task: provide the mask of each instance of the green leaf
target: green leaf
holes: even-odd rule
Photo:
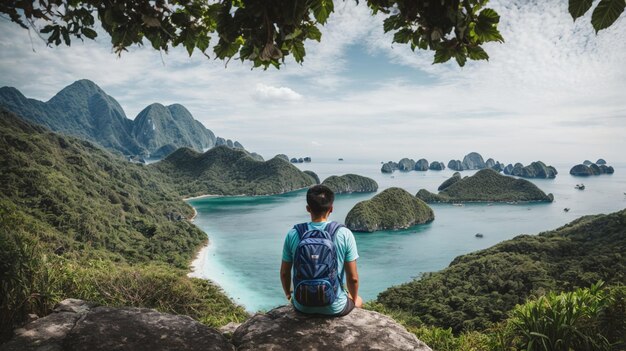
[[[497,28],[491,24],[486,24],[483,22],[478,22],[474,28],[474,32],[480,41],[485,42],[496,41],[500,42],[504,42],[504,40]]]
[[[460,67],[464,67],[465,64],[467,60],[467,58],[464,54],[460,53],[456,53],[454,57]]]
[[[402,43],[408,43],[411,39],[413,35],[413,31],[411,29],[407,28],[403,28],[394,34],[394,37],[393,42]]]
[[[295,28],[293,32],[285,36],[285,40],[291,40],[295,38],[296,38],[302,34],[302,30],[298,28]]]
[[[397,15],[392,15],[384,20],[383,22],[383,26],[384,32],[389,32],[389,31],[398,29],[402,27],[402,22],[399,16]]]
[[[582,16],[589,10],[592,5],[593,0],[569,0],[569,8],[568,8],[571,15],[574,20]]]
[[[608,27],[614,23],[619,17],[624,10],[626,6],[626,0],[601,0],[593,12],[591,22],[596,32]]]
[[[452,55],[450,50],[446,48],[440,48],[442,49],[437,49],[435,53],[434,60],[433,64],[446,62],[451,59]]]
[[[70,45],[70,37],[68,32],[65,28],[62,32],[63,39],[64,43],[68,46]]]
[[[200,51],[205,52],[208,48],[210,41],[210,37],[207,35],[199,35],[197,39],[196,40],[196,45],[197,47]]]
[[[315,26],[310,26],[308,29],[307,38],[310,39],[320,42],[322,35],[319,29]]]
[[[489,58],[488,54],[481,48],[481,47],[478,46],[474,47],[468,47],[468,57],[472,60],[488,60]]]
[[[478,18],[478,22],[491,25],[499,23],[500,16],[499,16],[497,12],[492,9],[487,8],[483,10],[479,14]]]
[[[93,39],[97,37],[97,32],[94,30],[90,28],[82,28],[82,34],[86,37],[90,39]]]
[[[334,9],[333,0],[315,0],[311,7],[313,11],[314,16],[319,23],[324,24],[327,20],[330,14]]]
[[[305,50],[304,45],[302,41],[295,41],[292,47],[291,52],[293,53],[294,57],[294,58],[298,63],[302,63],[305,55]]]

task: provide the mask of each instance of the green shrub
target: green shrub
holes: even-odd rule
[[[619,350],[624,344],[624,296],[623,287],[614,288],[609,290],[601,290],[602,281],[587,288],[578,289],[571,292],[557,293],[551,292],[536,299],[515,307],[511,313],[506,326],[509,343],[513,348],[534,351],[604,350]]]

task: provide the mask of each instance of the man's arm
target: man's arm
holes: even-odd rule
[[[360,308],[362,305],[362,298],[358,295],[359,281],[356,260],[344,263],[344,268],[346,276],[346,283],[350,297],[354,300],[356,308]]]
[[[286,297],[289,301],[291,298],[291,276],[292,262],[288,262],[283,260],[281,264],[280,273],[280,277],[282,285]]]

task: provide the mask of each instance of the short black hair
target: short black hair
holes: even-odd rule
[[[316,215],[320,215],[324,214],[329,211],[333,204],[334,200],[334,194],[332,190],[328,187],[324,185],[315,185],[308,189],[307,194],[307,203],[312,214]]]

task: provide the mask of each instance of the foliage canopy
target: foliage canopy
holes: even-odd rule
[[[292,55],[296,62],[302,63],[306,54],[305,45],[306,40],[320,41],[322,36],[320,29],[334,10],[335,0],[222,0],[218,1],[142,0],[119,1],[71,0],[39,0],[35,1],[13,1],[0,3],[0,13],[8,15],[12,21],[25,28],[33,28],[50,45],[70,44],[73,38],[94,39],[97,35],[96,18],[110,36],[114,51],[119,54],[134,45],[143,45],[145,40],[155,49],[167,52],[170,46],[184,45],[190,56],[196,49],[208,57],[211,45],[214,58],[228,61],[233,58],[252,62],[254,67],[280,66],[286,56]],[[486,60],[490,57],[481,46],[488,42],[505,42],[498,29],[500,17],[495,10],[485,7],[489,0],[452,0],[430,1],[398,0],[366,0],[373,14],[384,13],[384,31],[394,33],[393,42],[410,45],[412,50],[419,49],[434,51],[434,63],[442,63],[454,58],[461,67],[468,60]],[[593,11],[591,23],[598,32],[614,23],[624,10],[625,0],[601,0]],[[569,11],[574,19],[584,15],[592,6],[592,0],[569,0]]]

